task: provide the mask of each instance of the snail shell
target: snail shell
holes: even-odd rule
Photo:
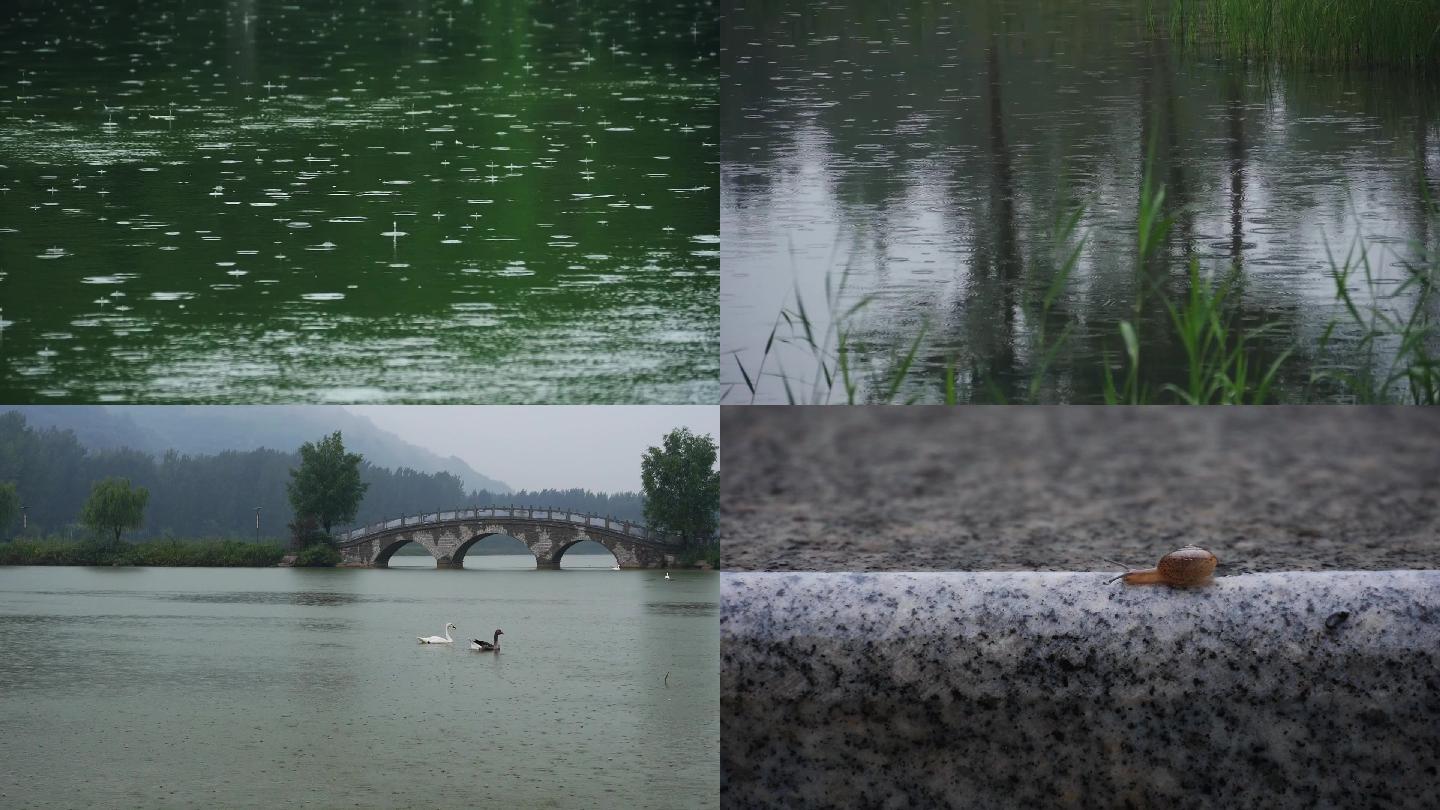
[[[1125,574],[1120,577],[1125,583],[1133,585],[1150,584],[1164,584],[1180,587],[1200,585],[1209,581],[1217,565],[1217,557],[1209,551],[1193,545],[1188,545],[1162,557],[1156,568],[1132,571]]]

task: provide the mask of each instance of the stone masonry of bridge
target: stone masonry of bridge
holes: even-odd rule
[[[665,568],[674,566],[681,546],[670,537],[657,536],[637,524],[554,510],[510,509],[501,508],[432,513],[393,520],[345,533],[336,539],[346,566],[387,567],[391,556],[410,541],[420,544],[435,558],[440,568],[460,568],[469,549],[479,540],[494,535],[507,535],[522,541],[537,560],[537,568],[559,568],[562,555],[575,544],[588,539],[599,543],[613,554],[621,568]]]

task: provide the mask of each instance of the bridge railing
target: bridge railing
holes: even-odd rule
[[[448,521],[494,518],[520,518],[536,520],[551,520],[579,524],[589,527],[602,528],[641,540],[658,543],[674,542],[676,538],[667,534],[653,531],[641,524],[600,515],[550,507],[491,506],[421,513],[389,518],[337,534],[337,540],[343,543],[357,540],[374,533],[396,529]]]

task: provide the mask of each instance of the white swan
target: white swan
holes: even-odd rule
[[[668,581],[669,580],[671,579],[669,572],[667,571],[664,576],[664,579]]]
[[[622,568],[618,565],[613,565],[610,570],[614,571],[618,571]]]
[[[459,629],[454,623],[447,623],[445,626],[445,636],[417,637],[420,644],[444,644],[453,643],[453,639],[450,635],[450,629]]]
[[[503,634],[503,630],[497,629],[494,634],[494,639],[493,643],[484,641],[477,639],[472,639],[470,647],[471,651],[498,652],[500,648],[500,642],[499,637]]]

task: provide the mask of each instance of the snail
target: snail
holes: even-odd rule
[[[1187,587],[1205,584],[1209,581],[1217,565],[1217,557],[1207,550],[1191,544],[1163,556],[1155,568],[1140,570],[1130,570],[1113,578],[1110,582],[1120,579],[1131,585],[1154,584],[1165,584],[1177,587]]]

